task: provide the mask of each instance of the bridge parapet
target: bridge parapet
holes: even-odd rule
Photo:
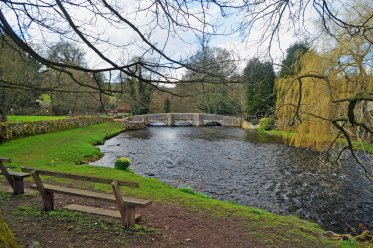
[[[212,114],[196,113],[158,113],[156,114],[135,115],[128,117],[124,120],[125,127],[129,129],[136,129],[143,128],[153,122],[162,122],[168,126],[174,126],[176,121],[183,121],[191,123],[194,126],[203,126],[207,125],[212,122],[216,122],[223,126],[232,127],[242,127],[242,119],[238,117],[225,116],[221,115]]]

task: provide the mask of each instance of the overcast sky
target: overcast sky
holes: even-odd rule
[[[270,54],[267,49],[269,41],[261,40],[264,23],[258,22],[251,31],[249,36],[244,37],[238,32],[230,33],[235,30],[242,16],[233,12],[227,17],[223,18],[219,9],[212,5],[208,10],[206,17],[207,22],[219,25],[213,33],[217,34],[224,33],[224,35],[211,35],[209,46],[225,48],[232,52],[239,61],[239,69],[242,70],[248,59],[257,56],[264,60],[273,59],[275,63],[280,63],[283,58],[286,48],[297,40],[294,36],[293,30],[279,32],[279,40],[274,40]],[[101,41],[89,37],[90,41],[99,42],[95,45],[104,54],[112,60],[120,64],[126,63],[136,56],[142,55],[149,48],[129,26],[119,22],[111,21],[99,16],[94,16],[89,10],[64,3],[65,7],[80,29],[92,37],[99,37]],[[165,22],[159,21],[158,26],[155,21],[150,0],[115,1],[121,10],[121,14],[134,24],[151,42],[173,59],[186,58],[197,51],[199,47],[198,37],[200,33],[178,27],[176,27],[176,32],[169,33]],[[61,40],[78,39],[77,35],[68,35],[64,37],[48,31],[44,28],[32,23],[28,28],[29,40],[44,49]],[[108,67],[107,63],[102,61],[87,45],[80,43],[80,47],[86,51],[87,55],[86,59],[90,67],[97,68]],[[201,28],[201,24],[196,18],[190,17],[185,19],[194,27]],[[11,11],[4,8],[7,18],[15,25],[15,18]],[[62,21],[53,23],[56,28],[68,29],[67,24]],[[47,9],[44,14],[54,18],[59,18],[57,13]],[[200,13],[198,6],[192,6],[188,10],[192,13]],[[156,53],[148,52],[145,57],[158,58]],[[179,79],[184,70],[175,70],[175,74]],[[101,8],[102,13],[106,14],[107,9]],[[306,12],[310,19],[312,12]],[[213,31],[207,27],[206,31]],[[138,12],[139,8],[144,9]]]

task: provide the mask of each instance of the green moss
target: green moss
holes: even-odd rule
[[[294,247],[340,247],[342,243],[337,241],[331,241],[323,237],[323,230],[317,225],[294,216],[280,216],[256,208],[239,205],[208,198],[190,189],[178,189],[170,186],[156,179],[143,177],[127,171],[119,171],[112,168],[93,166],[82,164],[92,157],[101,156],[100,150],[93,146],[123,129],[121,123],[108,122],[70,130],[24,138],[0,144],[0,157],[10,157],[13,161],[12,165],[20,169],[21,165],[25,166],[71,173],[117,179],[138,182],[141,188],[132,189],[122,188],[124,195],[133,196],[146,199],[150,199],[165,204],[184,206],[195,211],[199,211],[205,214],[218,216],[226,218],[239,218],[247,223],[246,229],[248,234],[264,245],[286,247],[290,245]],[[78,185],[105,192],[112,192],[110,185],[96,184]],[[70,183],[70,181],[58,181],[64,183]],[[48,180],[54,180],[51,176]],[[51,161],[55,162],[52,166]]]
[[[15,248],[19,247],[13,234],[11,229],[10,228],[7,224],[0,210],[0,247],[8,247]]]

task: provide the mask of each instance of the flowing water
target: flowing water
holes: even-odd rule
[[[281,138],[262,134],[252,131],[236,128],[214,127],[149,127],[145,129],[125,132],[109,140],[103,145],[99,147],[105,155],[99,160],[92,164],[112,167],[117,157],[124,156],[128,157],[133,161],[132,168],[136,173],[150,177],[154,177],[176,187],[191,187],[196,191],[202,192],[214,198],[256,207],[280,214],[294,214],[304,218],[314,220],[327,229],[340,232],[349,231],[349,226],[356,227],[360,224],[367,226],[373,225],[373,183],[369,182],[353,159],[348,157],[343,160],[341,169],[328,170],[319,168],[319,154],[307,150],[290,147],[283,144]]]

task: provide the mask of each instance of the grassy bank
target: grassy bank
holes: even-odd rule
[[[8,121],[9,122],[22,122],[39,121],[52,120],[63,119],[70,118],[67,116],[25,116],[9,115],[8,117],[7,115]]]
[[[155,202],[180,205],[222,218],[238,218],[245,221],[248,234],[256,239],[262,244],[267,247],[353,247],[356,243],[352,240],[342,241],[332,241],[325,237],[324,232],[317,224],[302,220],[294,216],[280,216],[258,209],[212,199],[200,194],[196,194],[191,190],[180,190],[167,185],[156,179],[149,179],[130,172],[119,171],[111,168],[88,166],[84,162],[101,155],[99,150],[93,144],[101,143],[105,138],[122,131],[121,124],[109,122],[101,124],[43,135],[28,137],[0,144],[0,157],[10,157],[13,161],[12,166],[20,167],[20,165],[73,173],[106,177],[138,182],[141,188],[129,190],[123,187],[124,194],[144,198],[153,199]],[[91,184],[86,186],[96,190],[111,192],[110,186],[98,184]],[[68,181],[59,179],[58,183],[67,183]]]

